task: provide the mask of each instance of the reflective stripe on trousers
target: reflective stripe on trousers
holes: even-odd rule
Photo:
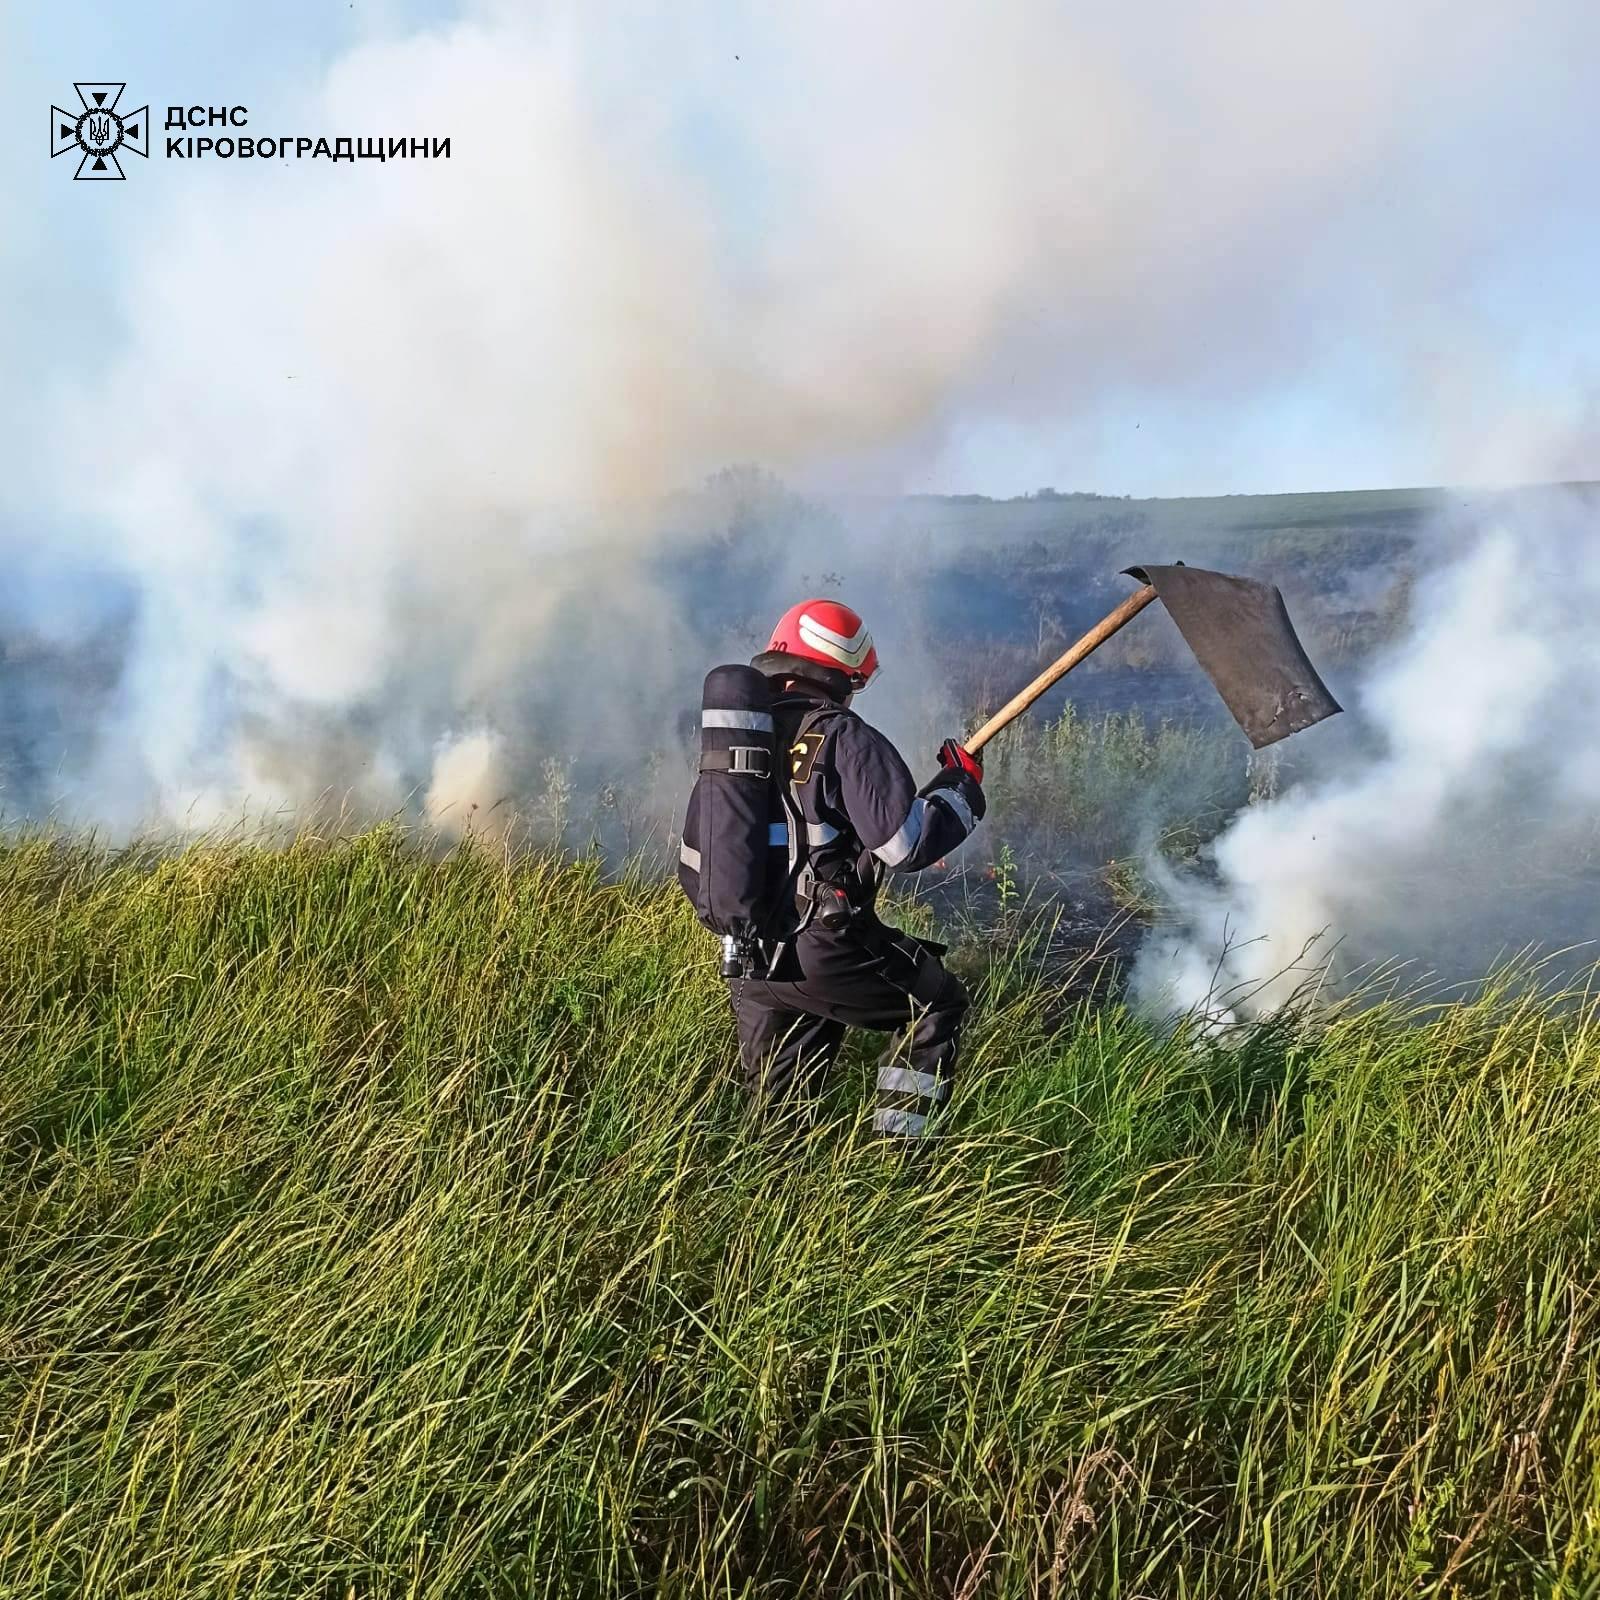
[[[872,1122],[877,1133],[901,1137],[923,1137],[930,1132],[930,1120],[950,1096],[951,1076],[946,1061],[937,1064],[947,1070],[924,1071],[890,1062],[880,1065],[877,1077],[878,1105]]]

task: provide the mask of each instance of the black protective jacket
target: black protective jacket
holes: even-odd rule
[[[798,688],[778,695],[773,704],[779,760],[787,763],[788,777],[806,829],[806,855],[819,881],[840,884],[861,909],[871,907],[882,871],[915,872],[935,864],[960,845],[983,816],[985,804],[981,786],[959,769],[943,769],[920,789],[894,745],[853,711]]]

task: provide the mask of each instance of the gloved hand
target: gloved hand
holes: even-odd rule
[[[956,738],[947,738],[940,747],[937,760],[941,767],[958,770],[980,786],[983,781],[983,766],[978,757],[967,751]]]
[[[982,819],[986,809],[986,800],[982,785],[982,765],[974,756],[962,749],[955,740],[948,740],[939,751],[940,770],[924,786],[921,793],[928,797],[944,792],[953,792],[959,796],[973,823]]]

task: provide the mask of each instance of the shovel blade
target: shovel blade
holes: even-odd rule
[[[1228,709],[1257,750],[1319,722],[1341,710],[1312,665],[1295,632],[1280,591],[1273,585],[1179,564],[1128,568],[1126,574],[1152,586]]]

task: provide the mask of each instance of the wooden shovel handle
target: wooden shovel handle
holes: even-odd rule
[[[974,755],[1030,706],[1062,677],[1124,626],[1156,597],[1156,588],[1147,584],[1138,589],[1076,642],[1048,668],[1010,700],[974,733],[965,740],[964,748]]]

